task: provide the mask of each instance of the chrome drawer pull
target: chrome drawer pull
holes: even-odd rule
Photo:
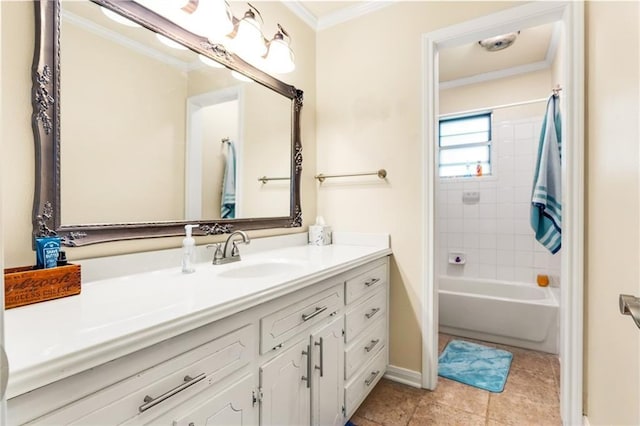
[[[311,349],[310,345],[307,345],[307,349],[306,351],[302,351],[302,355],[305,355],[307,358],[307,376],[302,376],[301,379],[302,381],[306,381],[306,387],[309,388],[311,387]]]
[[[376,340],[371,340],[370,344],[368,345],[364,348],[366,352],[370,352],[380,341],[380,339],[374,339]]]
[[[370,386],[378,375],[379,375],[380,371],[381,370],[376,370],[371,373],[370,377],[366,380],[365,381],[366,386]]]
[[[324,338],[320,337],[319,342],[314,342],[314,345],[319,346],[320,356],[319,355],[320,366],[315,366],[315,370],[316,369],[320,371],[320,377],[323,377],[323,364],[324,366],[323,358],[324,358],[323,354],[324,350],[323,339]]]
[[[369,287],[380,281],[380,278],[374,278],[370,280],[365,282],[365,286]]]
[[[143,412],[152,407],[162,402],[176,394],[201,381],[206,378],[206,374],[202,373],[195,377],[185,376],[184,379],[184,383],[174,388],[155,398],[148,395],[145,396],[143,405],[139,406],[139,411]]]
[[[302,319],[303,321],[307,321],[313,318],[326,310],[327,310],[327,306],[322,306],[324,307],[316,307],[314,312],[313,312],[309,314],[302,314]]]
[[[373,308],[371,311],[365,314],[366,318],[369,319],[375,315],[379,310],[380,312],[380,308]]]

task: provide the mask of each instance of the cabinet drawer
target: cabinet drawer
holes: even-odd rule
[[[384,318],[379,318],[376,323],[372,325],[369,329],[362,333],[362,336],[356,339],[345,351],[345,379],[349,379],[357,370],[375,356],[380,349],[386,346],[386,336],[387,324]]]
[[[146,370],[91,395],[38,420],[39,423],[52,424],[114,424],[132,420],[135,424],[144,423],[146,417],[153,417],[181,403],[207,387],[214,384],[245,366],[255,357],[255,326],[247,325]]]
[[[288,339],[294,336],[310,326],[319,322],[334,314],[344,305],[343,288],[343,284],[338,284],[328,289],[316,294],[293,303],[288,304],[285,308],[264,317],[260,320],[261,330],[261,341],[260,343],[261,353],[265,353],[280,345]]]
[[[345,286],[345,295],[346,303],[349,304],[366,294],[370,294],[378,288],[382,287],[387,281],[387,272],[386,263],[385,263],[362,273],[346,281]]]
[[[354,379],[346,384],[345,389],[345,406],[346,416],[348,419],[385,373],[387,362],[386,356],[387,350],[378,351],[378,353],[362,371],[354,377]]]
[[[380,317],[385,316],[386,310],[386,293],[385,288],[380,288],[376,293],[367,299],[355,306],[346,313],[345,318],[346,343],[356,338],[361,331]]]

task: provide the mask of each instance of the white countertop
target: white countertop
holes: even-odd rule
[[[80,295],[7,310],[5,314],[5,342],[10,368],[7,398],[13,397],[141,349],[290,292],[371,261],[391,254],[386,237],[386,244],[380,244],[385,238],[365,238],[362,245],[337,244],[321,247],[302,245],[246,254],[240,262],[215,266],[209,262],[197,264],[195,273],[183,274],[178,266],[170,268],[83,283]],[[225,277],[224,271],[267,262],[282,262],[293,266],[284,268],[284,272],[258,277],[233,278]]]

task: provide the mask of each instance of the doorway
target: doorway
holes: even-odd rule
[[[584,211],[582,196],[584,191],[583,164],[584,141],[583,136],[583,13],[583,5],[576,3],[549,3],[536,2],[514,8],[425,35],[423,40],[424,62],[424,183],[423,215],[425,223],[424,248],[424,282],[422,322],[423,350],[422,386],[433,390],[437,382],[439,313],[438,308],[438,278],[441,265],[437,263],[437,236],[436,219],[438,170],[437,153],[439,134],[440,98],[439,60],[442,49],[463,45],[497,35],[559,21],[565,34],[563,48],[560,53],[564,68],[562,75],[564,90],[562,94],[563,128],[563,144],[562,151],[563,165],[562,178],[564,186],[562,252],[560,299],[560,348],[562,368],[561,385],[561,411],[564,422],[572,424],[582,422],[582,352],[583,232],[582,228]]]

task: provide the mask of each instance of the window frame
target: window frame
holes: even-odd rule
[[[490,172],[482,175],[485,176],[495,176],[493,157],[493,111],[486,111],[482,112],[449,117],[438,119],[438,177],[441,179],[465,179],[478,177],[474,172],[470,175],[441,176],[441,152],[443,151],[475,147],[486,147],[488,151],[487,163],[490,165]],[[443,122],[462,121],[481,117],[487,117],[488,121],[488,141],[466,143],[449,146],[442,146],[442,137],[441,130]],[[469,163],[448,163],[444,166],[464,166]],[[476,161],[474,165],[478,162]]]

